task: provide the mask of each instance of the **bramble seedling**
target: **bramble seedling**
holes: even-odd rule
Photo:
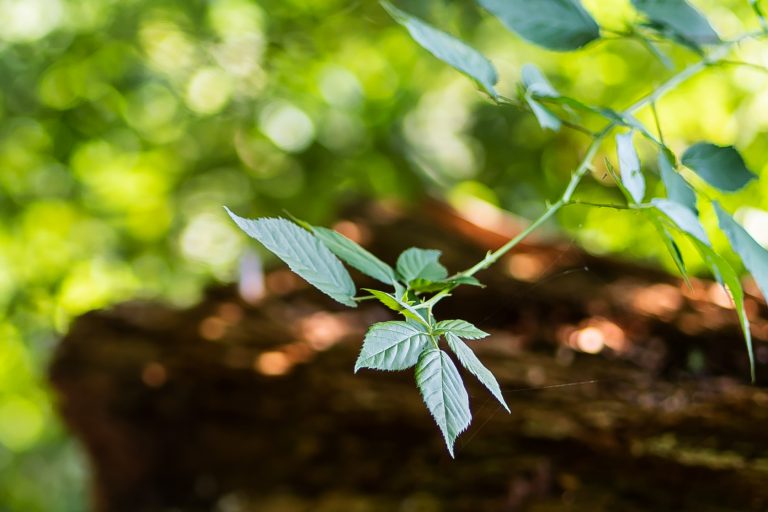
[[[530,110],[544,129],[558,130],[565,126],[589,135],[592,141],[559,198],[517,236],[467,270],[452,274],[439,262],[440,251],[410,247],[399,256],[395,269],[340,233],[295,219],[270,218],[246,219],[226,210],[239,227],[287,263],[294,272],[340,303],[354,308],[362,300],[377,300],[402,316],[401,320],[377,323],[368,329],[354,369],[402,370],[415,368],[416,383],[445,440],[451,456],[456,438],[468,427],[471,421],[468,394],[445,345],[509,412],[497,381],[465,342],[480,340],[488,334],[462,319],[437,320],[433,313],[435,305],[460,285],[480,286],[474,274],[490,266],[566,205],[587,204],[572,198],[604,142],[615,132],[618,172],[607,158],[606,166],[627,203],[595,206],[635,210],[655,227],[684,278],[688,279],[685,264],[676,244],[679,238],[688,239],[698,251],[716,279],[729,291],[741,324],[754,381],[754,360],[743,289],[737,273],[724,258],[715,252],[700,221],[697,201],[710,201],[678,172],[676,155],[665,144],[656,113],[656,101],[689,78],[724,61],[741,42],[768,37],[768,25],[756,0],[750,2],[761,29],[723,41],[700,12],[684,0],[631,0],[644,20],[618,32],[601,27],[577,0],[478,0],[479,4],[511,30],[534,44],[556,51],[573,51],[589,44],[597,44],[606,32],[640,42],[669,68],[672,62],[655,43],[661,38],[685,46],[700,55],[699,61],[677,72],[640,100],[622,110],[587,104],[559,93],[533,64],[523,65],[518,99],[504,98],[494,89],[499,77],[491,61],[462,41],[383,1],[382,5],[397,22],[405,27],[420,46],[474,80],[497,105],[521,106]],[[739,191],[755,178],[736,148],[698,141],[682,153],[681,164],[724,193]],[[768,253],[716,202],[712,201],[721,229],[764,295],[768,295]],[[667,192],[667,198],[646,198],[646,182],[634,142],[637,137],[647,138],[658,149],[658,168]],[[387,286],[386,290],[368,289],[360,296],[342,261]],[[597,133],[579,124],[579,112],[599,116],[606,122]],[[651,108],[657,125],[650,130],[632,114],[646,107]]]

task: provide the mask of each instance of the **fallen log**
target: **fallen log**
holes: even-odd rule
[[[750,385],[746,356],[734,313],[715,284],[696,279],[688,289],[677,278],[644,266],[587,254],[562,241],[535,240],[479,276],[488,287],[460,289],[439,307],[441,318],[462,317],[493,333],[489,339],[473,344],[479,356],[498,377],[512,413],[508,415],[467,373],[474,417],[471,429],[460,437],[452,460],[414,385],[412,373],[351,372],[363,334],[370,323],[391,318],[388,311],[371,303],[350,311],[325,298],[282,268],[266,275],[267,295],[254,304],[246,301],[235,286],[212,288],[197,306],[180,310],[158,303],[132,302],[79,317],[57,349],[50,372],[61,414],[90,457],[95,511],[546,511],[756,511],[768,508],[768,395],[765,372],[758,368],[759,385]],[[479,227],[444,206],[431,204],[418,214],[408,216],[375,204],[338,225],[389,261],[410,245],[439,248],[449,269],[465,268],[509,234]],[[768,360],[768,313],[763,302],[751,295],[748,302],[759,363]]]

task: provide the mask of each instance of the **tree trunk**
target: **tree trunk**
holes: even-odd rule
[[[101,511],[530,511],[763,511],[768,507],[768,391],[750,384],[746,353],[733,310],[714,284],[694,279],[690,288],[664,273],[635,264],[591,256],[564,243],[538,240],[518,247],[512,255],[478,276],[487,288],[461,288],[437,308],[440,318],[465,318],[493,335],[471,345],[498,378],[512,412],[508,415],[469,374],[462,374],[470,390],[474,421],[460,438],[452,461],[414,385],[413,372],[351,372],[367,325],[392,318],[389,311],[369,302],[352,311],[330,301],[281,267],[266,276],[268,295],[255,305],[244,300],[234,286],[212,289],[200,304],[182,311],[157,303],[129,303],[80,317],[58,348],[50,371],[63,417],[88,452],[93,471],[94,510]],[[513,232],[508,221],[493,229],[482,229],[441,205],[431,204],[408,216],[375,204],[339,226],[391,262],[409,245],[442,249],[449,270],[465,269]],[[759,362],[768,358],[768,316],[763,302],[747,297]],[[374,284],[356,275],[362,287]]]

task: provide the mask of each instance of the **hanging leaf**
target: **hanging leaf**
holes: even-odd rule
[[[748,169],[738,151],[733,146],[718,146],[714,144],[705,142],[700,142],[686,149],[681,160],[684,165],[694,171],[707,182],[722,191],[733,192],[742,188],[757,176]]]
[[[600,37],[599,26],[578,0],[478,0],[478,3],[495,16],[509,29],[529,41],[545,48],[560,51],[575,50]]]
[[[417,248],[409,248],[399,256],[396,267],[398,274],[406,284],[416,279],[422,279],[432,281],[439,281],[445,279],[448,274],[447,270],[438,261],[441,254],[439,250],[429,250]]]
[[[457,336],[449,332],[445,336],[447,342],[452,351],[454,352],[463,366],[474,375],[478,378],[478,379],[502,405],[510,413],[509,408],[504,399],[501,390],[497,381],[493,375],[482,363],[468,346]]]
[[[707,245],[711,244],[697,216],[688,208],[676,202],[667,199],[655,198],[650,201],[654,206],[672,220],[678,228]]]
[[[645,194],[645,182],[641,170],[640,162],[632,141],[634,131],[616,135],[617,150],[622,182],[631,195],[635,202],[641,203]]]
[[[647,16],[654,24],[675,34],[682,37],[685,41],[696,44],[715,44],[720,42],[720,38],[703,15],[699,11],[684,0],[632,0],[632,4],[641,12]]]
[[[443,320],[436,324],[435,328],[438,333],[451,333],[462,338],[469,339],[480,339],[489,336],[489,334],[479,329],[472,324],[464,320]]]
[[[288,265],[290,269],[312,285],[339,302],[351,307],[357,307],[354,300],[355,286],[349,274],[333,253],[311,234],[287,219],[275,218],[246,219],[238,216],[225,207],[226,211],[239,227],[250,236],[256,239]]]
[[[755,241],[744,228],[737,223],[728,213],[724,211],[718,203],[714,201],[714,206],[718,219],[719,225],[728,238],[733,249],[740,257],[744,265],[754,278],[764,297],[768,298],[768,251]]]
[[[322,227],[318,227],[312,226],[312,231],[319,240],[333,253],[354,268],[371,277],[387,284],[392,284],[396,281],[395,272],[390,266],[353,241],[341,234],[333,230]]]
[[[420,45],[439,59],[475,80],[495,99],[498,95],[493,86],[498,82],[498,75],[492,63],[479,52],[458,39],[441,31],[397,8],[388,2],[382,0],[381,4],[396,21],[407,29],[414,40]]]
[[[442,433],[450,455],[454,456],[454,443],[459,434],[467,428],[471,421],[471,415],[469,407],[469,399],[458,371],[446,352],[435,348],[429,348],[420,355],[416,369],[416,381],[426,405]]]
[[[526,91],[536,96],[543,97],[559,97],[560,95],[536,66],[532,64],[528,63],[523,65],[521,72],[521,79]]]
[[[530,96],[526,94],[525,99],[531,109],[532,112],[543,129],[549,129],[556,132],[559,131],[562,125],[562,120],[549,109]]]
[[[735,271],[726,260],[719,255],[710,247],[704,244],[694,237],[691,239],[707,265],[719,283],[727,289],[734,304],[740,323],[747,350],[750,368],[751,380],[755,382],[755,369],[753,348],[749,323],[744,304],[744,294],[742,286],[738,276]]]
[[[662,180],[667,190],[667,195],[670,200],[686,207],[695,213],[698,212],[696,205],[696,197],[694,191],[681,175],[676,172],[669,158],[664,151],[660,151],[658,155],[658,163]]]
[[[368,368],[382,370],[401,370],[414,366],[417,362],[420,354],[430,341],[429,336],[423,326],[414,322],[406,321],[388,321],[374,324],[368,331],[365,337],[362,348],[354,368],[355,373],[362,368]]]
[[[653,225],[656,230],[684,280],[689,287],[691,286],[690,279],[684,261],[682,254],[670,231],[665,227],[662,221],[663,214],[654,209],[643,209],[642,211]]]

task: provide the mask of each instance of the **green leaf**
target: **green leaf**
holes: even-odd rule
[[[478,0],[478,3],[495,16],[509,29],[529,41],[538,45],[552,50],[563,51],[575,50],[600,37],[599,26],[578,0]]]
[[[479,52],[458,39],[441,31],[397,8],[388,2],[382,0],[381,4],[396,21],[407,29],[414,40],[420,45],[439,59],[475,80],[494,98],[499,97],[493,86],[498,82],[498,75],[492,63]]]
[[[428,250],[417,248],[409,248],[400,255],[397,262],[397,272],[404,282],[409,283],[416,279],[423,279],[431,281],[439,281],[445,279],[448,274],[446,269],[438,262],[441,252],[437,250]]]
[[[469,425],[471,421],[471,415],[469,407],[469,398],[457,369],[446,352],[430,347],[420,354],[416,369],[416,382],[427,407],[441,431],[445,440],[450,456],[454,456],[453,448],[456,439]]]
[[[734,270],[726,260],[719,255],[710,247],[702,243],[694,237],[692,239],[697,249],[719,283],[729,291],[737,313],[746,345],[750,367],[751,378],[754,383],[755,379],[755,370],[753,349],[749,322],[744,305],[744,294],[742,286],[738,276]]]
[[[435,327],[437,332],[441,333],[451,333],[462,338],[469,339],[480,339],[489,336],[489,334],[479,329],[467,321],[458,319],[459,320],[444,320],[437,323]]]
[[[423,326],[414,322],[402,321],[390,321],[373,324],[368,331],[365,337],[361,351],[355,365],[354,371],[357,372],[361,368],[367,368],[383,370],[401,370],[414,366],[417,362],[420,354],[430,341],[429,336]]]
[[[706,245],[710,245],[708,237],[695,213],[687,207],[668,199],[654,198],[650,203],[673,221],[678,228],[697,239]]]
[[[680,36],[687,41],[696,44],[715,44],[720,42],[720,38],[703,15],[696,9],[684,0],[632,0],[632,4],[655,24]]]
[[[691,286],[690,280],[687,271],[682,254],[673,237],[669,230],[665,227],[662,221],[663,214],[655,209],[642,209],[641,211],[646,215],[655,228],[687,285]]]
[[[339,302],[351,307],[358,306],[354,300],[355,286],[349,274],[333,253],[311,234],[287,219],[275,218],[246,219],[238,216],[225,207],[226,211],[239,227],[250,236],[256,239],[288,265],[292,271],[323,292]]]
[[[454,278],[449,279],[448,282],[458,285],[467,285],[472,286],[485,287],[479,280],[472,276],[459,276]]]
[[[640,162],[632,141],[635,132],[631,131],[626,133],[616,135],[617,150],[622,182],[631,195],[635,202],[641,203],[645,194],[645,182],[641,170]]]
[[[337,256],[354,268],[367,275],[382,282],[389,284],[393,284],[396,280],[395,272],[390,266],[353,241],[341,234],[333,230],[322,227],[317,227],[313,226],[312,230],[316,237]]]
[[[413,291],[422,293],[427,292],[437,292],[447,288],[453,288],[459,285],[483,286],[476,278],[469,276],[460,276],[460,277],[438,281],[431,281],[424,279],[415,279],[408,284]]]
[[[684,165],[694,171],[707,182],[722,191],[733,192],[742,188],[757,176],[748,169],[738,151],[733,146],[720,146],[705,142],[700,142],[686,149],[681,160]]]
[[[539,97],[559,97],[560,95],[536,66],[532,64],[528,63],[523,65],[521,72],[521,76],[522,82],[526,90],[532,94]]]
[[[478,379],[502,405],[509,413],[510,410],[504,399],[498,383],[494,376],[482,363],[476,356],[469,346],[468,346],[457,336],[451,333],[447,333],[445,337],[448,344],[451,349],[456,355],[463,366],[474,375],[478,378]]]
[[[726,235],[730,242],[734,250],[740,257],[745,266],[752,275],[765,298],[768,298],[768,251],[755,241],[744,228],[737,223],[728,213],[724,211],[718,203],[714,201],[714,205],[720,227]]]
[[[427,325],[426,320],[410,305],[394,296],[382,291],[370,289],[363,289],[370,293],[380,301],[384,305],[389,308],[402,314],[408,318],[417,322],[423,325]]]
[[[667,195],[669,199],[688,208],[695,213],[697,213],[696,198],[694,191],[691,187],[680,174],[676,172],[668,156],[664,151],[660,151],[658,155],[658,164],[662,180],[667,190]]]
[[[525,99],[535,117],[543,129],[549,129],[556,132],[560,130],[562,123],[558,116],[545,106],[534,99],[529,94],[525,94]]]

